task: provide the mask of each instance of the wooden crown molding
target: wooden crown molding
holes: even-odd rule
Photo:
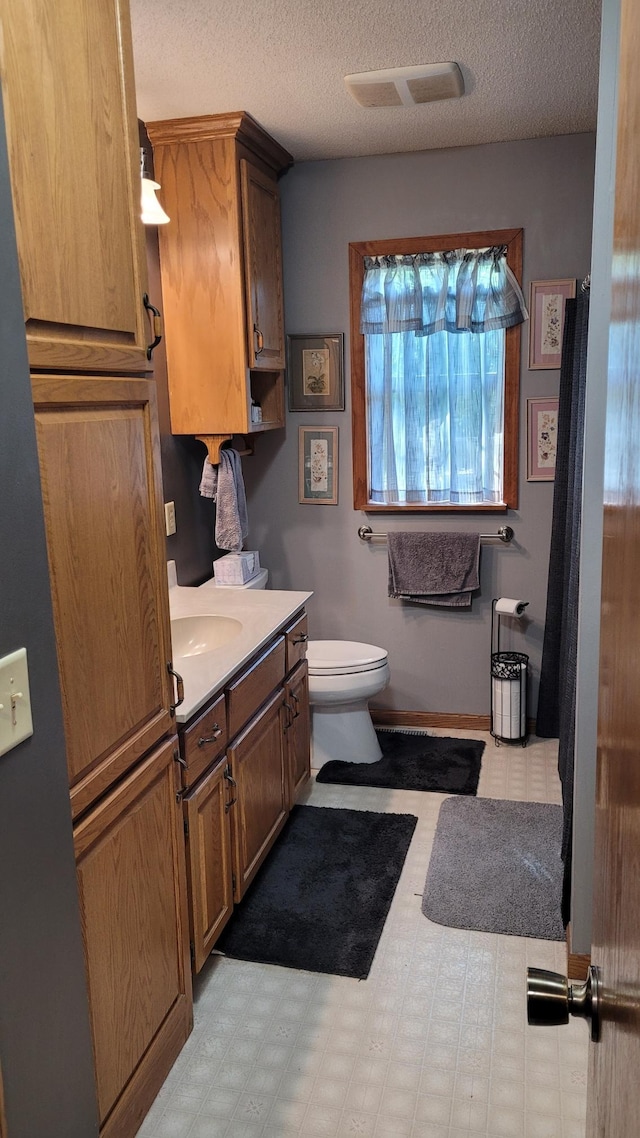
[[[209,141],[224,138],[231,138],[246,145],[268,165],[279,173],[293,164],[293,156],[270,136],[251,115],[243,111],[156,121],[145,124],[150,141],[155,146],[185,142]]]

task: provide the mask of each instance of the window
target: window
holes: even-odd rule
[[[354,508],[370,511],[499,510],[517,506],[520,329],[516,326],[527,316],[521,291],[522,229],[350,244],[352,426],[353,430]]]

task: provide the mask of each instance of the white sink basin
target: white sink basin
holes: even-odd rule
[[[233,618],[216,615],[207,615],[203,616],[189,616],[174,618],[171,622],[171,633],[174,658],[195,656],[212,651],[223,646],[239,635],[242,630],[242,622]]]

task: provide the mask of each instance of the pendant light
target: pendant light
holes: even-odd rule
[[[170,219],[156,198],[156,191],[160,189],[160,184],[148,178],[145,163],[145,150],[142,146],[140,150],[141,170],[141,219],[145,225],[159,225],[168,223]]]

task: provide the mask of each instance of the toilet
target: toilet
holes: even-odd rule
[[[309,697],[311,709],[311,765],[316,770],[332,759],[363,763],[373,763],[379,760],[382,754],[369,713],[368,701],[380,693],[388,685],[390,678],[387,651],[372,644],[338,640],[310,640],[307,646],[307,657],[309,676]]]

